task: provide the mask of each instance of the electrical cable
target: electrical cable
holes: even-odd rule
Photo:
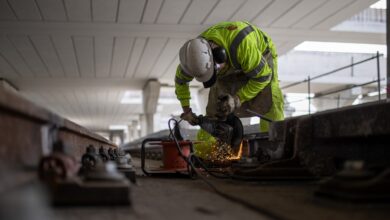
[[[178,122],[175,118],[168,119],[168,126],[170,134],[174,141],[176,145],[178,151],[180,155],[187,163],[188,170],[191,177],[193,178],[195,174],[207,185],[217,194],[224,198],[236,203],[240,204],[245,207],[251,210],[271,218],[275,220],[282,220],[285,219],[276,214],[270,211],[254,205],[240,198],[235,197],[223,192],[216,187],[199,172],[196,168],[192,160],[195,159],[207,173],[214,177],[221,179],[225,179],[232,178],[236,180],[235,175],[227,174],[229,175],[224,174],[224,176],[219,176],[209,170],[205,164],[195,155],[191,152],[190,152],[189,156],[185,156],[181,149],[179,142],[176,137],[173,133],[173,129],[171,127],[171,122],[173,121],[175,122],[175,126],[179,126],[179,124],[182,120]],[[243,178],[246,180],[252,179],[254,178]],[[193,150],[191,144],[191,151]]]

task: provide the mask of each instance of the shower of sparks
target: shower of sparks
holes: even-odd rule
[[[241,141],[239,148],[239,150],[237,154],[235,156],[234,154],[230,155],[231,156],[226,159],[230,160],[237,160],[241,159],[242,154],[243,142]]]
[[[238,153],[235,154],[230,146],[230,145],[220,141],[218,141],[215,143],[216,144],[211,146],[211,153],[209,154],[207,159],[213,163],[223,163],[228,162],[234,160],[238,160],[241,158],[242,154],[243,143],[241,142],[240,144]]]

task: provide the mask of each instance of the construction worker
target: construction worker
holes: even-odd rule
[[[278,84],[277,61],[277,55],[275,46],[269,36],[253,25],[247,22],[238,21],[236,22],[220,22],[210,27],[196,38],[186,42],[179,51],[180,63],[177,68],[175,80],[176,95],[181,104],[183,111],[181,118],[194,126],[196,122],[196,116],[190,108],[190,97],[189,83],[193,78],[202,83],[205,88],[210,88],[206,114],[210,116],[222,117],[233,112],[239,117],[249,117],[253,116],[245,110],[249,109],[276,121],[284,119],[283,108],[283,96]],[[213,143],[215,139],[201,129],[198,134],[198,139],[207,143]],[[198,156],[206,156],[210,144],[200,144],[196,149]],[[259,131],[264,132],[268,131],[269,123],[261,119]]]

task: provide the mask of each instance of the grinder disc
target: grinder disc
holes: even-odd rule
[[[232,114],[231,114],[227,116],[226,124],[232,126],[233,130],[231,140],[231,148],[234,150],[236,150],[240,145],[242,141],[244,135],[243,126],[241,121],[236,115]]]
[[[243,138],[243,126],[240,119],[236,116],[230,113],[224,121],[213,118],[206,116],[201,116],[203,115],[198,116],[198,124],[202,129],[223,142],[229,144],[233,150],[237,149],[240,145]]]

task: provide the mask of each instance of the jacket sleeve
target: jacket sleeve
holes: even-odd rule
[[[252,99],[267,86],[270,82],[272,78],[272,71],[263,57],[259,48],[256,41],[244,40],[240,45],[238,49],[237,59],[240,64],[243,71],[250,79],[247,84],[242,87],[237,93],[237,95],[240,99],[241,103],[248,101]]]
[[[181,70],[180,65],[178,65],[175,76],[175,92],[176,96],[180,102],[182,107],[185,107],[190,106],[190,99],[191,99],[189,87],[189,82],[192,81],[193,77],[185,75]]]

